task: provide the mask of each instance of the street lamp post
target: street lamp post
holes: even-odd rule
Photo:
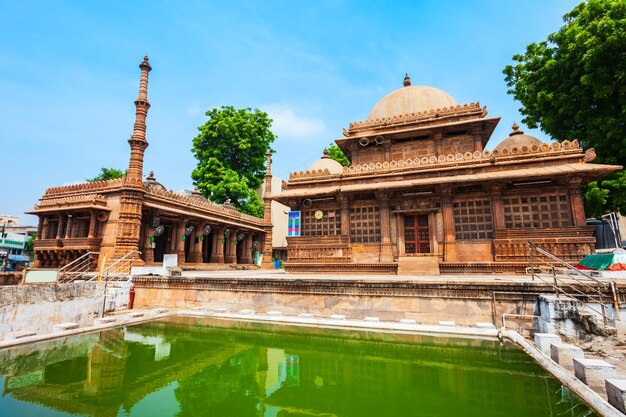
[[[3,223],[2,228],[2,232],[1,234],[3,241],[6,239],[6,232],[5,234],[7,224],[14,222],[11,220],[7,220]],[[9,252],[8,254],[9,249],[7,249],[7,253],[6,253],[4,261],[2,267],[2,271],[5,272],[6,272],[6,267],[8,263],[8,258]]]

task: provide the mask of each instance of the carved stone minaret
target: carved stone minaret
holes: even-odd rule
[[[263,256],[261,266],[262,269],[275,269],[272,260],[273,249],[272,242],[272,233],[273,227],[272,223],[271,206],[272,183],[271,164],[271,158],[272,154],[269,150],[266,154],[266,171],[264,183],[264,192],[263,194],[264,210],[265,234],[263,250]]]
[[[120,258],[132,250],[138,251],[140,246],[142,211],[142,206],[144,194],[142,175],[143,171],[144,152],[148,145],[146,138],[146,119],[150,104],[147,97],[148,83],[148,74],[151,70],[147,55],[140,64],[141,74],[138,98],[134,101],[136,108],[136,117],[131,138],[128,140],[131,150],[128,171],[124,181],[123,191],[120,201],[120,208],[114,252],[112,260]],[[137,257],[136,265],[142,261]]]

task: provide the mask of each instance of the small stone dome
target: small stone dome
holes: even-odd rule
[[[231,199],[229,198],[227,198],[222,205],[222,207],[226,208],[231,210],[238,211],[236,207],[231,203]]]
[[[310,171],[319,170],[323,170],[327,169],[332,174],[339,174],[343,172],[343,166],[338,162],[329,157],[328,149],[324,149],[323,155],[321,159],[313,163],[308,169]]]
[[[514,148],[522,149],[524,146],[530,149],[533,145],[539,147],[544,143],[540,140],[535,137],[528,135],[524,134],[524,132],[519,130],[519,125],[515,122],[512,127],[513,129],[509,136],[497,145],[494,149],[494,151],[502,152],[503,149],[510,149]]]
[[[410,78],[406,75],[403,81],[404,87],[394,91],[384,97],[373,107],[366,120],[382,119],[400,115],[457,106],[457,102],[449,95],[445,92],[436,88],[427,86],[411,86]]]
[[[150,171],[149,175],[143,183],[144,187],[148,189],[153,188],[159,189],[166,192],[166,188],[159,182],[156,179],[153,171]]]
[[[190,196],[190,198],[201,201],[207,202],[209,200],[201,194],[199,192],[197,187],[194,187],[194,189]]]

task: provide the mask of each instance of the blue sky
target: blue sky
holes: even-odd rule
[[[542,40],[562,25],[562,16],[579,2],[563,0],[489,1],[312,1],[186,2],[138,1],[0,1],[0,144],[2,149],[0,213],[20,215],[23,223],[36,224],[36,218],[22,214],[33,206],[46,187],[74,183],[97,174],[101,166],[126,168],[139,78],[138,64],[147,52],[153,69],[149,85],[148,146],[144,172],[154,169],[157,179],[170,189],[192,188],[190,173],[196,163],[189,148],[207,109],[223,105],[262,108],[274,119],[275,143],[274,174],[287,178],[289,171],[302,170],[319,158],[324,147],[339,136],[350,121],[363,120],[379,98],[400,87],[406,71],[415,85],[430,85],[446,91],[460,103],[478,101],[502,119],[488,147],[507,137],[513,121],[520,121],[519,106],[507,93],[501,69],[529,43]],[[546,141],[545,134],[521,128]]]

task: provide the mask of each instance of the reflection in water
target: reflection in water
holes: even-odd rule
[[[492,341],[360,332],[180,317],[0,351],[0,373],[3,377],[3,395],[0,399],[0,415],[29,415],[46,416],[70,414],[99,417],[136,415],[194,417],[199,416],[270,417],[339,416],[577,416],[594,414],[515,346]]]

